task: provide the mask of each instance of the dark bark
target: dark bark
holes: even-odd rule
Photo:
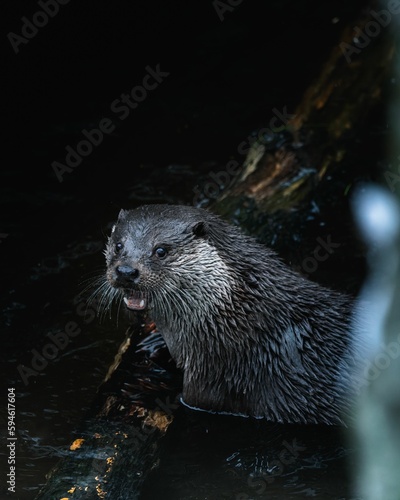
[[[158,442],[165,434],[173,419],[180,379],[159,334],[150,332],[138,323],[128,330],[127,338],[121,347],[115,361],[99,391],[90,414],[85,421],[84,428],[72,444],[66,457],[57,464],[49,475],[47,483],[40,493],[38,499],[60,498],[81,499],[108,498],[133,499],[138,498],[141,487],[146,477],[157,464],[158,456]]]
[[[332,51],[318,78],[307,89],[292,118],[288,120],[284,131],[276,132],[268,130],[260,134],[252,145],[238,174],[211,208],[230,219],[234,213],[246,226],[251,227],[251,220],[259,214],[273,214],[279,211],[288,211],[296,207],[318,188],[320,182],[339,166],[345,164],[362,134],[365,122],[377,106],[382,103],[382,97],[391,67],[394,51],[394,41],[389,27],[380,27],[381,32],[363,48],[358,48],[354,41],[354,25],[365,33],[365,25],[373,19],[366,13],[349,25]]]

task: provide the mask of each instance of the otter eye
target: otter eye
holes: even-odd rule
[[[164,258],[167,254],[167,250],[163,247],[158,247],[155,249],[155,253],[160,259]]]
[[[117,242],[119,243],[116,243],[115,248],[115,253],[119,253],[123,247],[123,244],[121,242]]]

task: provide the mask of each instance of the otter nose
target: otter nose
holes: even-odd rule
[[[120,265],[116,267],[116,273],[118,278],[120,278],[124,279],[128,281],[133,281],[138,278],[139,274],[139,270],[126,265]]]

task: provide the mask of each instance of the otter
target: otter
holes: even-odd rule
[[[351,332],[353,299],[306,279],[283,262],[275,252],[207,210],[188,206],[147,205],[131,210],[121,210],[106,247],[106,279],[109,296],[122,296],[127,307],[134,311],[147,310],[159,329],[177,366],[183,370],[182,402],[189,407],[206,411],[262,418],[281,423],[324,424],[343,424],[350,408],[352,380],[355,371],[356,345]]]

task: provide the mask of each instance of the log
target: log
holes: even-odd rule
[[[176,398],[181,384],[180,374],[176,371],[159,333],[154,331],[154,325],[141,323],[141,318],[137,318],[134,325],[129,328],[125,339],[103,383],[83,428],[72,443],[66,456],[51,470],[46,484],[36,499],[56,498],[61,499],[138,498],[141,487],[147,476],[158,463],[158,442],[164,436],[173,420],[173,413],[178,406]]]
[[[266,219],[271,223],[275,220],[286,222],[293,218],[293,212],[310,199],[310,195],[320,189],[320,183],[342,166],[353,170],[356,159],[351,157],[356,143],[362,135],[365,121],[381,103],[384,87],[391,70],[394,52],[394,39],[389,29],[382,28],[381,33],[362,49],[356,46],[354,40],[354,25],[364,32],[366,24],[372,20],[370,13],[372,8],[379,9],[374,1],[362,16],[346,27],[339,41],[332,50],[317,79],[307,89],[292,118],[287,121],[285,130],[261,129],[255,137],[248,140],[249,150],[241,168],[211,207],[214,211],[238,223],[253,233],[257,233],[269,243],[272,238],[271,234],[266,237],[262,232]]]

